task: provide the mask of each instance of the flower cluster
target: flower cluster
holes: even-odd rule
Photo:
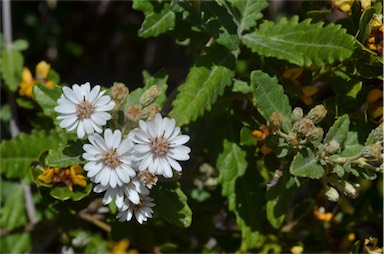
[[[118,110],[114,101],[109,95],[104,95],[106,91],[100,91],[100,86],[90,87],[89,82],[80,86],[76,84],[71,88],[63,86],[63,92],[54,110],[60,114],[56,118],[61,121],[60,126],[68,131],[77,133],[78,138],[82,139],[87,135],[89,143],[83,145],[84,152],[81,156],[88,162],[83,166],[89,179],[95,183],[94,192],[99,193],[104,193],[103,202],[105,206],[114,200],[118,210],[117,219],[121,221],[130,221],[133,215],[140,224],[152,217],[154,204],[154,200],[149,196],[151,188],[156,185],[159,177],[172,178],[175,172],[181,172],[182,168],[179,162],[188,160],[191,149],[185,145],[191,137],[182,134],[174,119],[163,118],[159,112],[152,119],[140,120],[137,127],[127,132],[119,129],[103,128],[112,117],[117,114],[109,113],[113,110]],[[152,103],[151,99],[147,97],[147,103]],[[155,97],[160,93],[156,92]]]

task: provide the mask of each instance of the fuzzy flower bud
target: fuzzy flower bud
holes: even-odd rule
[[[124,112],[125,117],[130,120],[134,122],[138,122],[141,119],[142,115],[142,106],[138,104],[139,105],[132,105],[127,107]]]
[[[322,105],[320,104],[311,109],[307,115],[306,114],[306,118],[312,120],[314,124],[316,124],[323,120],[325,117],[327,113],[327,112],[326,108]]]
[[[293,146],[293,147],[298,145],[300,140],[299,139],[298,135],[294,132],[290,132],[289,134],[288,132],[288,137],[286,141],[287,141],[288,145]]]
[[[343,192],[343,194],[353,199],[357,198],[359,191],[360,185],[356,183],[355,184],[351,184],[351,183],[345,180],[338,179],[335,175],[332,175],[332,176],[328,178],[328,180],[338,191]]]
[[[158,112],[159,113],[161,111],[161,107],[157,104],[155,103],[153,103],[143,109],[143,118],[154,118]]]
[[[119,102],[123,101],[126,97],[128,95],[129,91],[128,87],[126,87],[126,85],[120,82],[114,82],[113,86],[111,88],[111,96],[114,101]]]
[[[312,120],[305,118],[302,119],[294,124],[293,129],[293,130],[299,134],[299,136],[308,137],[313,131],[316,128]]]
[[[317,127],[309,134],[309,138],[312,143],[318,143],[322,141],[324,133],[324,131],[321,127]]]
[[[293,112],[292,110],[291,118],[293,122],[296,122],[302,119],[304,114],[303,111],[303,109],[299,107],[295,107],[297,108],[294,108]]]
[[[334,187],[328,186],[327,185],[325,194],[328,200],[332,202],[337,202],[339,200],[339,196],[340,196],[338,192]]]
[[[327,154],[335,154],[341,151],[341,147],[338,141],[334,140],[332,140],[328,142],[324,145],[324,149]]]
[[[377,160],[381,156],[383,147],[379,143],[375,143],[364,147],[362,151],[362,157],[363,157],[370,160]]]
[[[153,85],[145,91],[141,96],[139,100],[140,104],[144,107],[146,107],[150,105],[152,103],[159,97],[161,93],[161,89],[156,85]]]
[[[273,112],[270,117],[269,120],[269,127],[274,130],[278,130],[282,127],[283,119],[283,115],[281,113],[277,112]]]

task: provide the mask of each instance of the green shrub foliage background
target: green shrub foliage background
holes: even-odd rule
[[[266,0],[166,1],[132,0],[128,7],[142,15],[141,27],[132,36],[156,42],[165,37],[170,38],[186,50],[193,60],[179,83],[170,85],[168,78],[174,74],[165,67],[154,73],[142,69],[143,82],[138,89],[132,89],[120,107],[122,111],[128,106],[136,104],[144,91],[155,84],[163,91],[156,103],[162,106],[162,114],[176,119],[177,125],[190,135],[191,159],[183,165],[183,173],[178,182],[164,182],[152,191],[156,202],[154,218],[143,225],[133,222],[120,223],[115,220],[116,208],[110,204],[108,214],[96,205],[100,197],[91,191],[92,184],[71,190],[64,186],[54,186],[37,180],[40,171],[30,163],[56,167],[85,164],[81,156],[81,142],[57,128],[56,113],[53,109],[65,83],[60,83],[60,73],[49,73],[58,83],[53,89],[38,83],[33,87],[34,101],[17,96],[16,110],[30,110],[35,116],[29,119],[31,128],[12,139],[4,137],[9,133],[8,125],[13,118],[11,97],[2,102],[1,116],[3,133],[0,149],[1,157],[1,251],[7,253],[56,251],[72,247],[76,252],[101,253],[117,251],[117,242],[128,238],[130,245],[121,251],[130,249],[147,252],[228,252],[287,253],[300,249],[305,252],[347,252],[357,253],[382,247],[382,207],[383,137],[382,114],[371,116],[370,111],[374,106],[367,97],[372,89],[382,90],[382,55],[366,45],[372,32],[371,20],[382,13],[381,2],[372,1],[370,8],[362,8],[362,1],[354,1],[349,15],[345,13],[336,22],[329,22],[328,14],[341,11],[326,1],[303,1],[300,7],[301,14],[283,16],[272,20],[265,18],[270,6]],[[1,46],[1,65],[2,92],[16,96],[24,62],[23,52],[34,39],[27,37],[13,41],[11,49]],[[26,186],[32,186],[32,200],[26,201]],[[35,221],[30,221],[30,205],[36,208]],[[314,93],[307,95],[304,89],[314,89]],[[107,89],[113,84],[103,84]],[[383,111],[380,102],[376,106]]]

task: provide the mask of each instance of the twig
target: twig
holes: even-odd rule
[[[85,212],[81,211],[79,214],[79,217],[82,219],[92,223],[105,231],[109,233],[111,232],[111,226],[104,222],[89,214]]]

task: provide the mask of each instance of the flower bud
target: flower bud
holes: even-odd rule
[[[316,124],[320,122],[320,121],[324,119],[327,113],[327,112],[326,108],[322,105],[320,104],[311,109],[309,112],[306,116],[306,118],[312,120],[314,124]]]
[[[130,120],[134,122],[138,122],[141,118],[143,114],[142,113],[142,106],[138,104],[136,105],[132,105],[127,107],[124,112],[125,117]]]
[[[269,127],[274,130],[279,130],[282,126],[283,121],[283,117],[282,113],[278,112],[273,112],[270,117],[269,120]]]
[[[300,140],[298,136],[295,132],[290,132],[289,134],[288,132],[288,137],[286,141],[287,141],[288,145],[292,146],[296,146],[298,145]]]
[[[147,107],[157,99],[161,93],[161,89],[156,85],[153,85],[145,91],[141,96],[139,100],[140,104],[144,107]]]
[[[363,155],[361,156],[367,159],[374,160],[380,159],[378,158],[381,156],[383,147],[379,143],[375,143],[364,147],[361,154]]]
[[[143,171],[140,171],[138,174],[139,179],[141,183],[145,186],[150,189],[155,185],[157,184],[158,178],[158,177],[147,170]]]
[[[353,199],[357,198],[358,197],[360,185],[358,183],[354,184],[349,183],[348,181],[344,181],[344,186],[343,191],[344,195],[345,195]]]
[[[383,141],[383,124],[381,124],[377,127],[376,127],[373,133],[372,142],[370,143],[374,143],[378,142],[382,143]]]
[[[143,118],[154,118],[158,112],[159,113],[161,111],[161,107],[157,104],[155,103],[153,103],[143,109]]]
[[[332,2],[333,6],[344,12],[349,14],[350,15],[352,11],[351,11],[354,0],[332,0]]]
[[[293,122],[296,122],[302,119],[304,114],[303,111],[303,109],[299,107],[295,107],[297,108],[294,108],[293,112],[292,110],[291,118]]]
[[[332,202],[337,202],[339,200],[339,196],[340,196],[338,192],[334,187],[328,186],[327,185],[325,194],[328,200]]]
[[[324,130],[320,127],[316,127],[309,135],[308,137],[312,143],[318,143],[322,141],[324,133]]]
[[[111,87],[111,91],[110,91],[112,99],[117,102],[119,102],[123,101],[126,97],[128,95],[129,91],[128,87],[126,87],[126,85],[120,82],[114,82],[113,86]]]
[[[324,149],[327,154],[335,154],[341,151],[341,147],[338,141],[334,140],[332,140],[328,142],[324,145]]]
[[[307,137],[312,133],[315,128],[315,126],[312,120],[305,118],[302,119],[294,124],[293,129],[293,130],[299,134],[299,136],[306,137]]]

